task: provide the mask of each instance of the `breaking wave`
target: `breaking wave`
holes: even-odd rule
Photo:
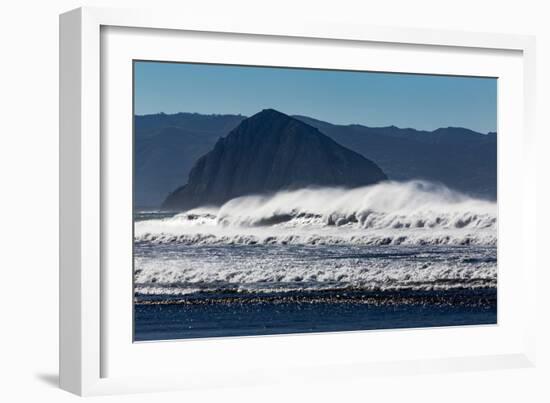
[[[445,246],[443,251],[428,247],[417,248],[389,247],[377,247],[372,251],[365,253],[364,249],[356,246],[346,246],[336,249],[332,247],[309,248],[300,246],[293,250],[282,247],[271,248],[267,251],[249,246],[234,248],[213,248],[209,246],[186,255],[165,253],[160,264],[156,257],[145,254],[137,257],[135,279],[137,293],[147,295],[183,295],[208,292],[228,292],[277,293],[281,292],[346,289],[369,291],[430,290],[470,289],[496,287],[497,277],[496,248],[478,247],[458,248]]]
[[[495,202],[475,199],[437,184],[422,181],[388,182],[355,189],[325,188],[284,191],[265,196],[247,196],[233,199],[218,208],[198,208],[170,217],[135,222],[135,241],[157,244],[180,243],[190,245],[262,244],[309,245],[480,245],[496,246],[497,238],[497,208]]]

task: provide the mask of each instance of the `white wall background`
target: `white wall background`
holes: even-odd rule
[[[0,400],[7,402],[30,401],[62,402],[77,400],[74,396],[57,389],[58,271],[58,14],[81,5],[94,5],[116,7],[180,7],[181,12],[215,14],[231,17],[233,13],[246,13],[252,18],[266,14],[282,22],[309,14],[321,19],[380,25],[460,29],[478,31],[532,34],[537,36],[539,169],[540,184],[548,185],[550,176],[548,125],[546,121],[549,113],[550,33],[546,1],[461,0],[457,1],[432,0],[320,1],[280,0],[267,2],[239,0],[223,1],[114,0],[110,1],[36,0],[10,0],[0,4],[0,137],[0,377]],[[426,402],[505,401],[550,402],[550,319],[547,271],[539,274],[539,315],[541,319],[538,341],[538,366],[534,369],[436,375],[403,376],[394,378],[380,377],[329,384],[308,384],[301,387],[270,387],[93,398],[100,401],[204,401],[213,402],[226,401],[251,402],[372,400]],[[536,240],[539,244],[540,259],[550,237],[544,231],[550,224],[548,209],[550,192],[546,186],[539,189],[538,210],[540,225]]]

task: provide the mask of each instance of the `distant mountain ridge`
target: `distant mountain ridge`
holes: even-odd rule
[[[382,127],[369,127],[357,124],[337,125],[304,116],[293,117],[315,127],[338,143],[375,162],[387,175],[390,179],[405,180],[417,178],[440,182],[451,188],[476,196],[492,199],[496,199],[496,151],[497,137],[496,133],[483,134],[464,128],[442,128],[431,132],[392,126]],[[135,116],[135,170],[134,199],[136,207],[157,208],[169,194],[184,183],[194,163],[211,149],[219,138],[225,136],[242,122],[247,116],[235,115],[186,113],[166,114]]]
[[[160,114],[136,116],[134,124],[135,130],[135,167],[134,202],[137,207],[158,208],[167,195],[182,184],[186,179],[193,165],[197,159],[208,152],[219,138],[226,135],[246,117],[238,115],[205,115],[190,113]]]
[[[398,128],[394,126],[384,127],[368,127],[360,125],[337,125],[298,115],[297,118],[315,127],[339,143],[364,155],[376,162],[392,180],[424,179],[442,183],[451,188],[474,196],[495,200],[497,195],[497,133],[482,134],[469,129],[453,127],[441,128],[431,131]]]
[[[271,193],[281,190],[297,189],[310,186],[325,186],[356,187],[370,185],[388,178],[376,164],[357,153],[342,146],[310,125],[273,109],[266,109],[243,121],[225,137],[219,139],[211,151],[200,158],[191,169],[187,183],[170,194],[161,207],[165,209],[176,210],[186,210],[205,205],[220,205],[239,196]]]

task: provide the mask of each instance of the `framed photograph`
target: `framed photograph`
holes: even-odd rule
[[[60,212],[60,384],[66,391],[87,395],[291,381],[295,377],[326,380],[377,373],[395,374],[531,366],[534,361],[534,282],[536,267],[530,234],[534,232],[533,132],[534,39],[526,36],[364,27],[308,21],[282,27],[272,21],[205,20],[167,13],[87,8],[64,13],[60,19]]]

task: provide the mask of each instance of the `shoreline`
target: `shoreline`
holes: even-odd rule
[[[295,291],[272,293],[234,292],[215,292],[195,293],[183,296],[165,295],[134,295],[134,305],[225,305],[230,306],[234,305],[289,304],[358,304],[378,306],[409,305],[458,306],[477,306],[496,307],[497,301],[497,289],[492,287],[483,287],[481,288],[438,290],[402,290],[394,291],[334,290],[312,291]]]

